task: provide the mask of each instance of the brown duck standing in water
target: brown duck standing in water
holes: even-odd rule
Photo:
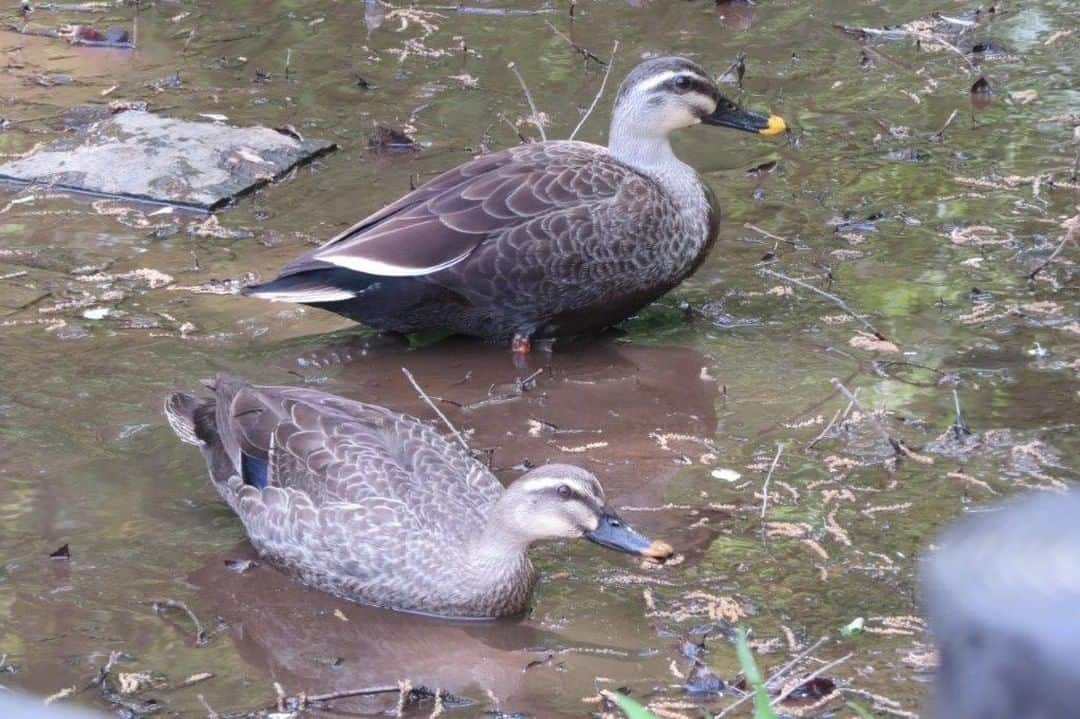
[[[530,340],[579,334],[616,324],[678,285],[702,263],[718,234],[719,211],[714,195],[692,168],[675,157],[668,139],[671,132],[701,123],[769,135],[785,131],[784,120],[743,111],[720,94],[716,84],[700,66],[684,58],[664,57],[641,62],[624,80],[615,101],[607,147],[578,141],[548,141],[522,145],[479,157],[446,172],[284,267],[273,281],[247,288],[245,294],[277,301],[297,302],[326,309],[379,329],[401,333],[441,330],[503,342],[513,340],[514,351],[529,351]]]
[[[536,578],[527,552],[531,544],[542,540],[583,537],[611,549],[661,560],[673,554],[670,545],[649,540],[629,527],[606,506],[602,487],[591,473],[570,465],[548,465],[532,470],[504,489],[491,472],[463,449],[414,418],[380,407],[304,388],[254,386],[223,374],[212,384],[213,396],[200,398],[178,392],[167,399],[164,412],[178,437],[201,448],[216,490],[240,518],[258,553],[310,585],[350,600],[397,610],[464,618],[491,618],[524,612]]]

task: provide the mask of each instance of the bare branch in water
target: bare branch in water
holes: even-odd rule
[[[195,642],[196,646],[204,646],[208,641],[209,637],[202,624],[195,613],[190,608],[187,604],[181,601],[167,598],[152,601],[152,606],[155,612],[161,613],[163,610],[170,609],[179,610],[187,614],[195,626]]]
[[[1075,238],[1078,228],[1080,228],[1080,215],[1077,215],[1065,223],[1067,230],[1064,236],[1059,244],[1049,257],[1027,276],[1028,281],[1033,281],[1039,273],[1055,260],[1067,243]],[[1077,159],[1080,160],[1080,154]]]
[[[523,77],[516,67],[515,63],[511,62],[507,66],[513,73],[517,79],[524,93],[526,99],[530,108],[532,122],[538,129],[543,141],[547,140],[546,134],[540,114],[534,101],[531,93]]]
[[[461,434],[445,415],[437,406],[431,398],[422,388],[417,382],[411,372],[407,368],[401,367],[403,373],[425,403],[427,403],[442,421],[450,430],[462,447],[468,452],[470,449],[467,443]]]
[[[769,484],[782,453],[784,446],[783,442],[778,442],[776,452],[767,474],[763,487],[763,498],[760,516],[763,521],[766,514],[769,494],[768,493]]]
[[[793,682],[775,698],[770,703],[771,706],[775,706],[787,698],[795,690],[820,676],[826,672],[851,658],[854,652],[845,655],[834,661],[824,665],[809,674],[799,682]]]
[[[932,138],[943,139],[945,130],[951,125],[959,113],[960,110],[954,109],[940,130],[935,133],[931,136]]]
[[[573,140],[590,116],[598,103],[604,92],[611,70],[617,50],[620,43],[616,40],[613,46],[610,59],[608,63],[600,86],[589,107],[571,134],[568,139]]]
[[[794,667],[801,661],[809,656],[827,641],[827,637],[821,637],[811,646],[779,669],[765,681],[765,685],[774,685]],[[719,713],[715,715],[715,719],[719,719],[729,714],[736,708],[755,696],[754,691],[749,691],[744,694],[735,702],[727,707]],[[797,688],[806,682],[802,682],[795,685]]]
[[[760,272],[811,291],[839,306],[844,312],[859,322],[878,339],[885,340],[884,335],[875,328],[872,324],[856,313],[839,297],[798,279],[790,277],[782,273],[761,267]]]
[[[545,20],[545,24],[559,37],[565,41],[572,48],[578,53],[582,55],[587,60],[591,60],[602,66],[606,66],[610,64],[604,61],[587,48],[577,44],[567,35],[554,26],[550,21]]]

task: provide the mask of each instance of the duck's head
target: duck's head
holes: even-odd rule
[[[644,61],[632,70],[620,86],[613,110],[611,133],[612,142],[640,142],[652,138],[665,140],[672,131],[699,124],[730,128],[770,136],[786,131],[785,121],[777,115],[763,115],[743,110],[722,94],[713,78],[698,64],[681,57],[660,57]]]
[[[668,543],[651,540],[633,529],[606,505],[603,489],[594,474],[572,465],[550,464],[531,470],[509,486],[499,502],[502,507],[501,518],[509,531],[527,543],[551,539],[583,537],[610,549],[660,560],[670,557],[674,552]]]

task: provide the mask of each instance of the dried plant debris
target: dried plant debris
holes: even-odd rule
[[[974,490],[995,493],[994,486],[1011,486],[1016,489],[1064,491],[1068,482],[1077,480],[1077,471],[1063,460],[1061,451],[1052,444],[1055,432],[1025,432],[1003,429],[992,429],[981,433],[959,434],[951,427],[927,445],[926,451],[966,461],[962,471],[953,472],[949,478]],[[1058,431],[1067,432],[1072,428],[1066,427]]]
[[[971,54],[992,54],[1001,52],[995,41],[978,38],[978,31],[991,19],[1000,15],[997,5],[992,4],[955,12],[934,12],[929,15],[895,26],[866,27],[837,24],[837,28],[862,40],[881,40],[890,41],[912,39],[925,43],[926,50],[941,49],[941,45],[947,44],[962,47],[964,52]]]
[[[179,291],[197,294],[229,295],[239,294],[242,289],[256,282],[256,276],[252,273],[247,273],[242,276],[229,278],[212,278],[203,283],[195,285],[174,285],[169,287],[169,291]]]

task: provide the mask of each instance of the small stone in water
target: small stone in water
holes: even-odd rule
[[[414,139],[403,132],[383,126],[377,126],[370,134],[368,140],[369,147],[376,150],[401,151],[416,150],[420,148]]]
[[[784,702],[787,703],[802,703],[815,702],[831,694],[837,689],[834,681],[826,677],[816,677],[805,682],[792,691]]]
[[[688,678],[685,686],[687,691],[692,694],[716,694],[722,692],[726,686],[724,681],[718,676],[707,666],[700,662],[696,662]]]
[[[105,307],[95,307],[85,310],[82,314],[84,318],[92,320],[100,320],[105,318],[112,312],[111,308]]]
[[[680,652],[687,658],[696,660],[703,656],[705,649],[704,643],[699,643],[688,640],[684,640],[680,645]]]
[[[227,568],[239,574],[242,574],[258,566],[256,561],[248,559],[226,559],[224,562]]]
[[[983,109],[989,106],[992,100],[992,89],[990,84],[985,77],[981,77],[971,86],[971,101],[973,106],[977,109]]]

